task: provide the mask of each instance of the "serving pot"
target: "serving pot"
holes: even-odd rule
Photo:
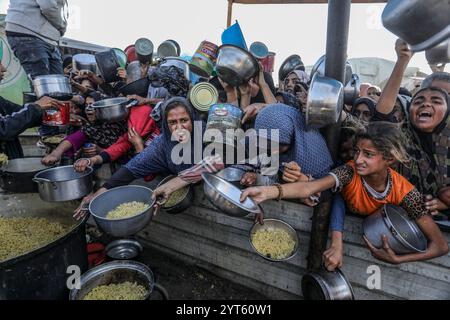
[[[232,45],[222,45],[218,50],[218,55],[216,63],[216,72],[220,79],[229,84],[236,87],[248,82],[252,78],[256,76],[259,71],[259,66],[258,62],[254,56],[242,48]]]
[[[389,204],[386,204],[376,212],[366,218],[363,222],[363,226],[364,234],[371,244],[378,248],[383,248],[382,238],[383,234],[387,236],[389,245],[396,254],[421,253],[425,252],[427,249],[427,239],[414,221],[410,219],[403,208]]]
[[[56,99],[61,101],[70,100],[73,96],[72,90],[69,79],[63,75],[56,74],[54,75],[44,75],[35,77],[32,81],[35,93],[38,100],[44,96],[49,96]]]
[[[327,271],[323,266],[318,272],[309,272],[303,276],[301,285],[302,287],[303,297],[307,300],[354,300],[355,297],[353,289],[350,283],[341,270],[337,269],[332,272]]]
[[[184,75],[187,80],[190,80],[190,70],[189,63],[186,61],[180,58],[176,57],[166,57],[161,61],[160,66],[167,66],[165,67],[173,66],[177,67],[183,70]]]
[[[426,50],[434,47],[446,39],[450,37],[450,0],[410,0],[406,1],[402,0],[389,0],[382,14],[382,19],[384,27],[408,43],[413,51],[417,52]]]
[[[124,186],[109,190],[106,192],[99,195],[93,199],[89,205],[89,210],[99,227],[108,234],[115,237],[124,237],[133,235],[142,230],[149,223],[153,216],[154,207],[153,206],[155,202],[151,199],[153,191],[151,189],[141,186]],[[134,216],[122,219],[113,220],[105,218],[110,211],[115,209],[120,205],[124,203],[133,202],[133,201],[142,202],[148,204],[149,208]]]
[[[33,183],[33,179],[36,174],[49,168],[41,163],[41,158],[23,158],[19,159],[8,160],[8,163],[0,168],[0,186],[3,190],[14,193],[38,193],[38,188],[37,184]]]
[[[281,220],[277,219],[264,219],[264,224],[255,223],[251,229],[249,233],[249,241],[252,247],[256,253],[265,259],[274,262],[282,262],[287,261],[293,258],[297,254],[299,245],[298,235],[294,228],[287,223]],[[269,230],[271,229],[280,229],[285,231],[293,238],[295,242],[295,246],[293,251],[290,256],[283,259],[275,259],[267,256],[259,252],[254,245],[251,239],[252,239],[253,234],[260,230]]]
[[[326,56],[326,55],[321,56],[317,62],[316,62],[311,71],[310,78],[312,79],[316,74],[316,73],[322,76],[325,76]],[[346,84],[352,81],[353,69],[349,61],[346,61],[345,72],[345,82]]]
[[[204,192],[206,197],[211,203],[214,206],[225,214],[235,217],[245,217],[251,213],[257,214],[261,212],[261,208],[250,198],[247,198],[242,204],[240,200],[242,192],[241,190],[232,184],[217,176],[209,173],[203,173],[202,176],[204,183]]]
[[[445,64],[450,63],[450,39],[449,39],[430,49],[426,51],[426,58],[429,64]]]
[[[306,119],[307,125],[313,128],[320,128],[337,123],[343,109],[344,101],[344,91],[342,83],[334,79],[323,76],[318,73],[317,72],[311,83],[307,101],[306,112]]]
[[[177,214],[182,212],[191,207],[192,204],[194,200],[194,188],[190,185],[186,187],[188,188],[188,190],[184,196],[179,202],[174,205],[170,207],[165,207],[163,204],[162,208],[166,212],[170,214]],[[157,186],[157,188],[163,185],[178,176],[173,175],[170,175],[162,180]]]
[[[304,68],[304,64],[300,56],[295,54],[288,57],[282,64],[279,70],[279,78],[280,82],[284,81],[284,80],[289,74],[290,73],[295,70],[299,70],[300,68]]]
[[[95,56],[91,54],[77,54],[73,56],[72,61],[73,70],[78,71],[90,71],[94,73],[94,74],[98,74],[98,69],[97,64],[95,58]]]
[[[154,275],[149,267],[141,263],[133,261],[113,261],[98,266],[90,270],[81,276],[80,281],[80,289],[72,289],[69,294],[69,300],[82,300],[94,288],[102,285],[117,284],[127,282],[136,283],[145,287],[148,293],[145,298],[145,301],[149,299],[154,290],[156,290],[162,295],[163,299],[168,300],[169,296],[166,289],[158,284],[155,283]]]
[[[361,81],[358,75],[356,74],[352,74],[352,78],[351,79],[344,88],[344,103],[347,105],[353,105],[354,101],[359,98],[360,92]]]
[[[105,122],[118,122],[127,119],[129,114],[129,108],[138,104],[138,101],[134,99],[130,100],[124,97],[120,97],[118,98],[114,98],[102,100],[94,103],[92,107],[95,113],[97,120]]]
[[[92,192],[93,188],[93,177],[92,179],[93,168],[88,167],[85,172],[81,173],[75,171],[73,166],[63,166],[45,170],[40,172],[34,176],[33,181],[37,183],[39,194],[42,200],[50,202],[58,202],[76,200],[82,198]]]

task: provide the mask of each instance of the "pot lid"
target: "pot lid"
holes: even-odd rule
[[[217,103],[219,95],[217,90],[212,84],[208,83],[199,83],[192,88],[189,94],[189,98],[193,106],[200,111],[204,112],[208,112],[211,106]]]
[[[154,46],[152,42],[148,39],[144,38],[141,38],[137,40],[135,44],[136,53],[143,56],[148,56],[153,54]]]
[[[136,258],[143,251],[143,247],[138,241],[131,239],[122,239],[120,240],[116,240],[108,244],[105,249],[107,256],[113,259],[122,260],[128,260]]]
[[[425,252],[427,249],[427,239],[414,221],[409,218],[405,210],[398,206],[387,204],[389,205],[385,205],[383,212],[383,217],[386,224],[392,233],[394,237],[400,241],[405,247],[410,248],[416,251],[421,252]]]
[[[49,168],[41,163],[41,158],[19,158],[21,159],[17,159],[9,160],[7,164],[1,167],[1,171],[12,173],[28,173],[37,172],[45,170]]]

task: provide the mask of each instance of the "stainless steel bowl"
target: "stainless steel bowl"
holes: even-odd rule
[[[185,193],[183,198],[177,203],[174,205],[170,207],[165,207],[163,204],[162,208],[164,211],[170,214],[177,214],[182,212],[191,207],[192,204],[194,200],[195,195],[194,194],[194,189],[192,185],[188,185],[190,186],[184,187],[188,189]],[[157,186],[158,187],[159,187],[178,176],[173,175],[170,175],[162,180]]]
[[[303,297],[307,300],[355,300],[355,295],[351,284],[340,269],[330,272],[323,268],[317,272],[310,272],[304,275],[302,279],[302,287]]]
[[[365,219],[363,225],[364,234],[369,241],[377,248],[382,248],[382,235],[387,235],[389,245],[395,253],[399,254],[418,253],[424,253],[427,249],[427,240],[425,236],[414,221],[410,219],[405,211],[400,207],[388,204],[376,212]]]
[[[137,258],[141,254],[143,250],[142,246],[139,242],[135,240],[126,239],[114,240],[105,247],[106,255],[112,259],[119,260],[129,260]]]
[[[434,47],[443,41],[450,37],[450,3],[446,0],[410,0],[406,1],[402,0],[389,0],[382,14],[382,19],[384,27],[411,45],[411,50],[417,52],[426,50]]]
[[[38,189],[40,197],[42,200],[50,202],[57,202],[70,201],[80,199],[92,192],[93,188],[93,177],[92,179],[93,168],[88,167],[85,172],[81,173],[75,171],[73,166],[65,166],[48,169],[40,172],[34,176],[33,181],[38,183]]]
[[[249,241],[252,247],[256,253],[265,259],[274,262],[280,262],[287,261],[293,258],[297,254],[298,250],[299,242],[297,233],[294,228],[287,223],[281,220],[277,219],[264,219],[264,225],[260,225],[259,223],[255,223],[251,229],[249,233]],[[252,241],[252,237],[257,231],[262,230],[274,230],[276,229],[280,229],[285,231],[293,238],[295,242],[295,246],[293,252],[287,257],[283,259],[275,259],[267,256],[257,250]]]
[[[72,61],[73,70],[78,71],[91,71],[95,74],[98,74],[98,69],[97,64],[95,58],[95,56],[91,54],[77,54],[73,56]]]
[[[217,176],[229,182],[240,182],[242,178],[242,177],[245,173],[245,171],[241,169],[231,167],[227,167],[229,168],[226,168],[217,173],[216,176]]]
[[[344,103],[344,92],[342,83],[336,80],[322,76],[318,72],[312,80],[308,96],[306,110],[306,121],[308,125],[313,128],[320,128],[337,123],[343,109]]]
[[[257,61],[253,55],[239,47],[231,45],[222,45],[218,50],[218,55],[216,65],[216,72],[220,79],[233,86],[236,87],[248,82],[252,78],[256,76],[259,70],[259,66]]]
[[[183,71],[184,75],[187,80],[190,80],[190,72],[189,63],[186,61],[180,58],[176,57],[168,57],[164,58],[160,65],[161,66],[165,66],[169,67],[170,66],[174,66],[179,68]]]
[[[99,195],[92,200],[89,206],[89,210],[97,224],[103,231],[112,236],[117,237],[124,237],[133,235],[142,230],[152,220],[154,208],[153,209],[154,202],[151,197],[153,192],[151,189],[141,186],[124,186],[109,190],[106,192]],[[108,213],[124,203],[133,202],[133,201],[142,202],[148,204],[148,208],[137,215],[128,218],[113,220],[107,219],[106,217]]]
[[[429,64],[443,64],[450,63],[450,39],[441,43],[437,46],[430,49],[426,51],[426,58]]]
[[[125,282],[129,282],[136,283],[143,286],[147,289],[147,294],[144,300],[148,300],[154,289],[157,289],[152,271],[145,265],[141,263],[133,261],[115,261],[100,265],[90,270],[81,276],[80,281],[80,289],[72,289],[69,294],[69,300],[82,300],[90,291],[99,286],[113,284],[117,284]]]
[[[130,100],[126,98],[123,97],[119,98],[115,98],[102,100],[94,103],[92,107],[94,110],[97,120],[105,122],[118,122],[127,119],[129,112],[129,107],[137,104],[137,100]]]
[[[38,76],[34,78],[32,82],[37,99],[39,99],[44,96],[48,96],[52,97],[56,99],[65,100],[69,100],[73,95],[71,86],[68,78],[62,75],[57,74],[55,75],[48,75]]]
[[[247,198],[245,202],[241,203],[240,199],[242,192],[241,190],[232,184],[217,176],[209,173],[203,173],[202,176],[204,183],[204,191],[205,195],[212,205],[224,213],[234,217],[244,217],[252,213],[256,214],[261,212],[261,208],[250,198]]]

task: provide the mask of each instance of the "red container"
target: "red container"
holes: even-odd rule
[[[134,61],[137,61],[138,59],[136,54],[135,45],[130,45],[124,50],[125,54],[126,52],[128,63],[130,63]]]
[[[265,58],[261,60],[260,60],[263,66],[265,72],[270,73],[274,72],[275,60],[276,53],[272,52],[269,52],[269,55]]]
[[[43,124],[49,126],[65,127],[65,126],[69,125],[70,121],[70,102],[62,102],[58,109],[49,109],[44,112],[43,119]]]

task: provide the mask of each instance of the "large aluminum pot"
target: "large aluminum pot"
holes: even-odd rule
[[[35,93],[38,99],[44,96],[48,96],[62,101],[69,100],[73,97],[72,89],[70,83],[69,79],[63,75],[55,74],[57,75],[44,75],[35,77],[32,81]]]
[[[350,105],[352,106],[355,101],[359,98],[360,92],[361,81],[358,75],[357,74],[353,74],[351,79],[346,85],[344,88],[344,102],[346,105]]]
[[[304,275],[302,279],[302,287],[303,297],[307,300],[354,300],[355,298],[353,288],[348,280],[340,269],[330,272],[323,268],[316,272],[310,272]]]
[[[307,125],[313,128],[320,128],[337,123],[343,109],[344,101],[344,92],[342,83],[336,80],[321,75],[317,73],[312,80],[308,96],[306,110],[306,119]]]
[[[414,221],[410,219],[405,211],[400,207],[389,204],[386,204],[375,213],[366,218],[363,223],[364,236],[377,248],[383,248],[382,238],[383,234],[387,236],[389,245],[396,254],[421,253],[425,252],[427,249],[427,239]]]
[[[429,64],[445,64],[450,63],[450,39],[441,43],[437,46],[430,49],[426,51],[426,58]]]
[[[168,67],[173,66],[177,67],[183,70],[184,75],[187,80],[190,80],[190,67],[188,62],[180,58],[176,57],[165,57],[160,64],[160,66],[164,66]]]
[[[185,191],[183,197],[175,204],[171,206],[167,207],[164,204],[162,207],[166,213],[173,214],[177,214],[182,212],[191,207],[193,203],[195,195],[194,194],[194,189],[191,184],[182,189],[183,190]],[[162,186],[163,185],[173,179],[177,177],[178,176],[170,175],[162,180],[157,186],[158,187]]]
[[[85,172],[81,173],[76,172],[73,166],[65,166],[61,167],[58,167],[45,170],[35,175],[33,179],[38,185],[39,194],[42,200],[50,202],[58,202],[75,200],[80,199],[92,192],[93,188],[93,182],[92,178],[93,168],[88,167]]]
[[[436,46],[450,36],[450,0],[407,0],[389,0],[383,12],[382,19],[384,27],[405,41],[411,46],[411,50],[417,52],[426,50]]]
[[[169,297],[167,291],[161,286],[155,283],[154,275],[149,267],[141,263],[133,261],[113,261],[98,266],[90,270],[81,276],[80,283],[80,289],[71,289],[69,296],[69,300],[82,300],[90,291],[96,287],[104,285],[117,284],[127,282],[136,283],[146,288],[147,294],[145,300],[149,299],[154,290],[159,291],[163,298],[168,301]]]
[[[142,78],[143,78],[141,66],[141,63],[138,61],[134,61],[130,63],[129,63],[126,69],[127,75],[127,83],[130,83],[138,80]]]
[[[38,193],[38,188],[37,184],[33,183],[33,179],[36,174],[49,168],[41,163],[41,158],[23,158],[10,160],[9,159],[8,163],[0,168],[0,185],[3,190],[15,193]]]
[[[236,87],[248,82],[252,78],[256,76],[259,70],[258,62],[253,55],[241,48],[233,45],[222,45],[218,50],[218,55],[216,65],[216,72],[220,79],[229,84]]]
[[[108,234],[115,237],[124,237],[133,235],[145,228],[152,218],[154,209],[153,207],[154,203],[152,196],[153,191],[151,189],[141,186],[124,186],[109,190],[106,192],[99,195],[93,199],[89,205],[89,210],[99,227]],[[142,212],[134,216],[128,218],[113,220],[107,219],[106,217],[108,213],[124,203],[133,202],[133,201],[142,202],[148,204],[148,208]]]
[[[77,54],[73,56],[72,60],[73,70],[78,71],[90,71],[94,73],[94,74],[98,74],[98,69],[97,64],[95,58],[95,56],[91,54]]]
[[[279,70],[279,77],[280,83],[284,81],[285,79],[292,71],[297,70],[303,69],[304,71],[304,64],[300,56],[298,55],[291,55],[283,62]]]
[[[206,197],[211,203],[215,207],[226,214],[235,217],[245,217],[251,213],[257,214],[261,212],[261,208],[250,198],[247,198],[245,202],[241,203],[240,199],[242,192],[241,190],[232,184],[217,176],[209,173],[203,173],[202,176],[204,183],[204,192]]]
[[[94,110],[97,120],[105,122],[118,122],[127,119],[129,112],[129,108],[137,104],[139,102],[134,99],[130,100],[124,97],[116,98],[102,100],[94,103],[92,107]]]
[[[312,69],[310,75],[311,80],[315,75],[317,73],[322,76],[325,76],[326,56],[327,55],[323,55],[315,64]],[[353,69],[349,61],[346,62],[345,73],[345,84],[349,83],[352,79],[353,71]]]

